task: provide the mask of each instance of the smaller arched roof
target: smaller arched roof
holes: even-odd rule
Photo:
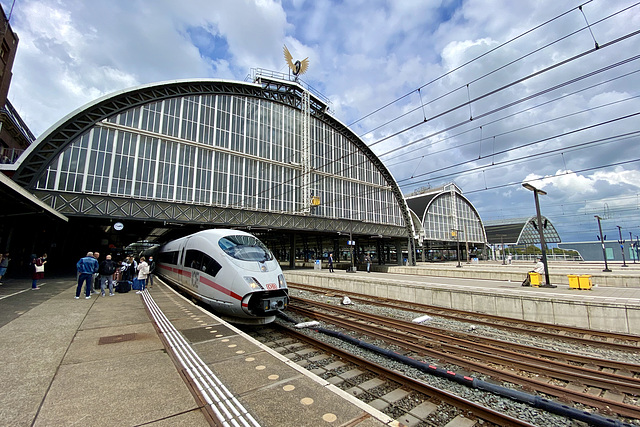
[[[493,244],[501,244],[499,243],[521,245],[540,244],[540,239],[537,221],[537,217],[531,217],[527,218],[520,218],[489,221],[485,221],[485,229],[488,243]],[[551,222],[546,217],[542,216],[542,223],[545,241],[547,244],[552,243],[560,243],[561,241],[559,234]]]
[[[419,220],[421,231],[414,226],[415,232],[422,231],[422,239],[426,240],[446,242],[455,242],[460,237],[453,237],[463,233],[463,239],[471,243],[478,243],[482,244],[486,242],[483,224],[479,214],[470,201],[462,194],[462,190],[454,183],[450,183],[438,188],[425,189],[406,196],[407,204],[410,210],[416,217],[413,221]],[[461,233],[452,234],[455,229]]]

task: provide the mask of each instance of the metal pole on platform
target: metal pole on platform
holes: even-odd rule
[[[544,234],[541,214],[540,210],[539,199],[538,194],[544,195],[548,194],[544,191],[536,188],[530,184],[526,183],[523,183],[522,186],[527,189],[533,191],[534,195],[535,204],[538,224],[538,230],[540,238],[542,255],[542,260],[544,265],[545,273],[546,286],[552,287],[550,280],[546,252],[546,244],[544,238]]]
[[[606,254],[605,245],[605,237],[602,232],[601,224],[601,220],[602,218],[597,215],[595,215],[595,219],[596,217],[598,221],[599,231],[600,235],[598,237],[601,242],[602,249],[604,262],[605,264],[605,268],[602,272],[611,272],[611,271],[608,267]]]
[[[629,267],[626,264],[624,249],[624,245],[625,241],[622,239],[621,226],[616,226],[619,230],[619,238],[618,243],[620,244],[622,255],[623,263],[622,267]]]

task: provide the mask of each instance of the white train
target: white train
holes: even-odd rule
[[[232,323],[255,324],[265,324],[273,321],[277,312],[286,308],[289,303],[288,288],[279,264],[269,249],[253,235],[238,230],[212,229],[199,232],[167,243],[153,251],[156,260],[156,268],[154,272],[191,295],[211,306],[216,313]]]

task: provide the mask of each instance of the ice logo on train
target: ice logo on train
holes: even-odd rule
[[[155,250],[156,258],[156,273],[192,296],[211,306],[216,313],[232,323],[255,324],[263,324],[272,322],[277,312],[286,308],[289,302],[287,285],[279,264],[271,252],[261,241],[251,234],[236,230],[212,229],[199,232],[167,243]]]

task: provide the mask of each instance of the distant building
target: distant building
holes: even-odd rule
[[[14,163],[18,157],[35,139],[33,135],[9,101],[7,97],[12,77],[12,69],[18,45],[18,37],[11,28],[9,20],[0,5],[1,19],[2,19],[1,30],[2,32],[0,54],[0,163]]]
[[[479,256],[485,246],[486,238],[482,221],[477,211],[470,201],[464,197],[460,188],[453,183],[450,183],[441,187],[424,189],[405,196],[412,217],[418,249],[422,246],[421,257],[423,261],[436,261],[457,259],[458,250],[462,259]]]

